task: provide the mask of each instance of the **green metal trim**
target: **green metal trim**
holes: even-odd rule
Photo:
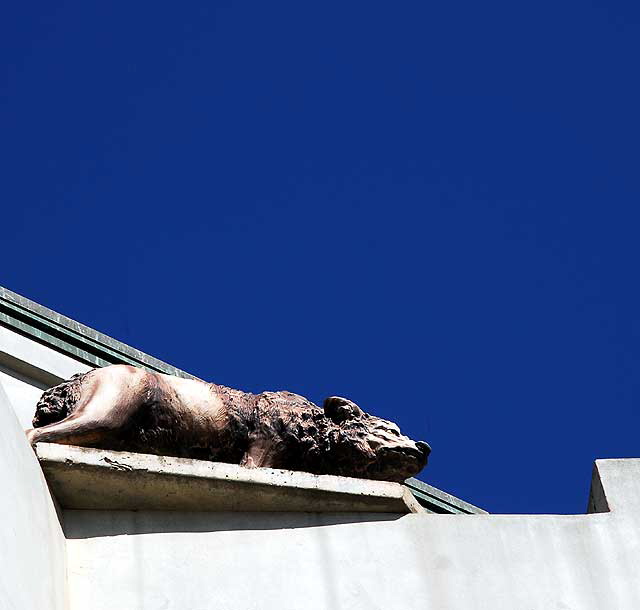
[[[187,378],[194,378],[194,376],[90,328],[21,296],[0,286],[0,324],[7,326],[26,336],[91,366],[100,367],[112,364],[129,364],[155,371]]]
[[[467,514],[446,503],[440,501],[431,496],[410,488],[410,490],[413,495],[423,507],[433,513],[440,514]]]
[[[422,505],[436,513],[447,514],[487,514],[487,512],[475,506],[419,480],[414,478],[405,480],[405,484]]]

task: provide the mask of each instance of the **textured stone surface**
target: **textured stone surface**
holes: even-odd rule
[[[418,473],[425,466],[430,449],[426,443],[414,441],[402,435],[396,424],[363,412],[354,402],[338,397],[327,398],[322,409],[301,396],[288,392],[267,392],[255,395],[213,384],[154,373],[124,365],[117,365],[94,370],[78,376],[45,392],[37,406],[33,430],[28,433],[31,442],[53,442],[110,449],[184,457],[239,464],[249,467],[266,467],[399,482]]]

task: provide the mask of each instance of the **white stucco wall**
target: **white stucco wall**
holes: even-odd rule
[[[41,470],[33,452],[26,441],[23,430],[10,404],[7,394],[0,383],[0,587],[0,610],[64,610],[66,606],[66,574],[65,541],[55,508]]]
[[[605,491],[613,512],[573,516],[417,515],[396,516],[287,514],[66,511],[71,610],[105,610],[115,608],[137,610],[220,609],[229,610],[268,609],[289,610],[352,609],[569,610],[640,609],[640,460],[601,461]]]

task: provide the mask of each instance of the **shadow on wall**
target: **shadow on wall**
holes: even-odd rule
[[[385,522],[397,520],[408,515],[385,513],[334,513],[330,514],[314,513],[263,512],[247,513],[171,511],[112,511],[90,510],[65,510],[63,515],[65,536],[69,539],[81,539],[110,536],[165,533],[187,533],[229,531],[272,530],[306,528],[370,522]]]

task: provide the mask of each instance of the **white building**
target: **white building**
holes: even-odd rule
[[[492,515],[417,480],[402,485],[261,469],[249,470],[229,465],[43,444],[34,452],[24,439],[41,392],[78,372],[113,363],[127,363],[166,373],[189,377],[186,373],[0,287],[0,476],[3,492],[0,496],[0,609],[79,610],[201,610],[394,608],[524,610],[640,609],[640,459],[596,461],[587,515]]]

